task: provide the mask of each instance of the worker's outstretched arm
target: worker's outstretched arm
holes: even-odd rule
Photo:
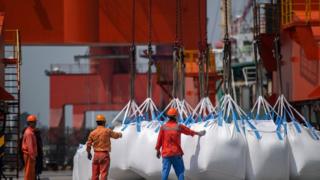
[[[181,133],[192,136],[196,135],[201,136],[205,135],[206,131],[205,130],[197,132],[192,130],[189,128],[183,125],[180,125],[180,127]]]
[[[110,137],[114,138],[115,139],[121,138],[122,137],[122,133],[118,132],[115,132],[111,130],[110,133]]]

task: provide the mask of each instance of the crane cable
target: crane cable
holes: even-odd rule
[[[203,60],[204,60],[203,43],[202,35],[201,18],[201,0],[198,0],[198,32],[199,38],[198,42],[199,56],[198,64],[199,68],[199,84],[200,98],[201,100],[204,96],[204,65]]]
[[[131,100],[134,100],[135,96],[134,87],[135,75],[135,71],[136,55],[135,38],[135,14],[136,9],[135,8],[136,0],[131,0],[133,1],[132,8],[132,44],[130,50],[130,96]]]
[[[280,34],[280,29],[281,23],[280,19],[281,1],[279,0],[277,2],[277,18],[278,16],[277,23],[277,32],[273,42],[273,55],[276,60],[277,64],[278,83],[278,91],[279,95],[282,94],[283,87],[282,86],[282,79],[281,62],[282,57],[281,53],[281,49]]]
[[[224,93],[229,94],[231,93],[231,41],[230,43],[228,28],[229,30],[228,23],[228,11],[227,4],[228,6],[227,0],[224,0],[225,16],[225,35],[224,40],[223,63],[223,67],[224,75],[223,73],[224,79]]]
[[[176,0],[176,31],[174,47],[173,56],[173,80],[172,97],[174,98],[178,97],[177,96],[178,83],[179,73],[180,72],[178,67],[180,67],[179,65],[181,57],[181,47],[182,37],[180,37],[182,33],[181,24],[182,24],[181,19],[182,14],[181,11],[181,0]]]
[[[179,63],[178,61],[179,66],[180,76],[180,96],[182,100],[185,99],[185,66],[184,55],[183,38],[183,10],[182,12],[183,6],[183,0],[180,0],[179,13],[179,18],[180,26],[179,31],[180,41],[178,55]]]
[[[149,20],[148,18],[148,47],[147,52],[148,60],[148,85],[147,94],[148,98],[151,98],[152,94],[152,85],[151,68],[154,62],[153,63],[152,55],[153,53],[151,44],[152,42],[152,0],[149,0],[148,3],[149,3],[148,16]]]
[[[258,10],[256,2],[256,0],[253,0],[253,15],[254,13],[253,19],[253,23],[254,29],[253,27],[254,33],[253,31],[254,39],[254,44],[253,42],[254,48],[254,59],[256,67],[256,81],[257,97],[261,96],[263,95],[263,91],[262,84],[263,86],[262,79],[261,59],[258,59],[262,57],[260,55],[259,44],[260,46],[259,31],[260,33],[259,29],[258,14]],[[258,58],[258,54],[259,56]]]
[[[210,49],[208,41],[208,37],[207,26],[208,25],[207,20],[207,1],[205,0],[205,12],[204,10],[205,18],[205,29],[204,40],[205,46],[204,50],[205,58],[206,67],[205,76],[205,86],[206,96],[209,97],[209,75],[210,59]]]

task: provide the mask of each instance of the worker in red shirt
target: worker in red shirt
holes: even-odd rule
[[[38,154],[37,151],[37,147],[36,136],[34,131],[36,126],[37,119],[35,115],[29,115],[27,118],[27,124],[28,126],[25,131],[23,135],[22,144],[22,148],[23,156],[25,167],[24,176],[24,180],[34,180],[36,179],[35,172],[36,158]]]
[[[176,116],[177,116],[177,110],[174,108],[170,108],[167,113],[168,118],[169,116],[169,121],[162,126],[158,135],[158,138],[156,146],[157,156],[159,159],[162,154],[162,180],[167,180],[171,169],[171,165],[172,165],[179,180],[184,180],[184,173],[185,169],[182,157],[183,153],[181,146],[181,133],[192,136],[196,135],[201,136],[205,135],[205,131],[196,132],[181,124],[178,124]],[[162,150],[160,153],[160,149]]]
[[[101,180],[105,180],[107,179],[110,163],[110,157],[109,152],[111,152],[111,143],[110,138],[112,138],[117,139],[122,137],[122,133],[115,132],[108,128],[105,128],[106,120],[104,116],[102,115],[97,115],[96,118],[97,125],[96,129],[92,131],[89,135],[87,143],[87,147],[88,159],[91,160],[92,158],[91,152],[91,148],[93,145],[94,153],[94,157],[92,163],[92,180],[99,180],[99,175]]]

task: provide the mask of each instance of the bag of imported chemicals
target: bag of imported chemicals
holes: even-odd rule
[[[141,124],[141,131],[139,132],[134,145],[130,148],[129,157],[128,162],[129,160],[129,165],[130,169],[138,174],[145,179],[150,180],[157,179],[161,179],[162,161],[156,157],[156,152],[155,148],[157,140],[158,134],[158,130],[161,125],[158,120],[150,121],[143,121]]]
[[[80,144],[78,149],[74,157],[73,162],[73,172],[72,179],[75,180],[87,180],[91,178],[92,172],[92,162],[87,157],[86,145],[84,145]],[[93,151],[92,152],[93,154]]]
[[[200,130],[206,130],[206,135],[200,138],[194,138],[186,136],[182,138],[182,143],[185,154],[184,157],[186,172],[186,176],[192,179],[200,179],[198,180],[207,179],[234,180],[245,179],[246,165],[247,146],[242,127],[246,126],[244,122],[239,121],[234,112],[238,112],[237,108],[239,108],[232,99],[230,95],[225,95],[220,106],[220,111],[218,111],[218,115],[210,119],[203,118],[205,120],[190,124],[191,129],[199,131]]]
[[[140,120],[139,118],[142,114],[138,106],[134,100],[130,100],[127,105],[123,108],[111,122],[111,124],[119,123],[119,120],[122,120],[121,124],[116,126],[113,130],[117,132],[122,132],[122,138],[114,140],[111,139],[111,147],[112,149],[110,155],[111,159],[110,166],[110,171],[109,175],[110,179],[121,180],[126,180],[131,179],[129,180],[141,179],[141,176],[140,176],[129,168],[129,164],[128,161],[131,148],[135,143],[138,135],[137,128],[140,128],[139,124]]]
[[[284,97],[280,95],[277,106],[282,107],[278,113],[282,115],[285,122],[287,116],[289,122],[287,126],[287,134],[289,142],[290,148],[290,179],[309,180],[316,180],[320,179],[320,155],[319,151],[320,147],[319,135],[312,125],[297,111],[292,107]],[[301,120],[305,125],[298,123],[297,119]]]
[[[138,136],[137,127],[135,123],[131,123],[129,124],[123,125],[115,127],[114,131],[123,133],[122,134],[122,138],[114,140],[111,139],[112,146],[111,144],[112,149],[110,155],[111,158],[110,165],[109,177],[112,179],[121,180],[126,180],[131,179],[129,180],[141,179],[141,176],[140,176],[129,168],[129,164],[128,160],[130,155],[130,152],[132,148],[135,144]]]
[[[247,130],[246,135],[249,153],[247,161],[247,172],[246,179],[251,180],[260,180],[264,179],[273,180],[282,180],[289,179],[289,145],[281,121],[277,121],[277,124],[273,122],[272,115],[272,108],[263,97],[260,96],[257,101],[252,110],[252,117],[250,121],[257,129],[261,135],[261,139],[257,139],[254,134],[251,130]]]

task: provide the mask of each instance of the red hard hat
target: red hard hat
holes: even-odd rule
[[[37,121],[37,117],[34,115],[29,115],[27,118],[27,122],[36,122]]]
[[[167,115],[170,116],[176,116],[177,114],[177,110],[175,108],[171,108],[167,111]]]

